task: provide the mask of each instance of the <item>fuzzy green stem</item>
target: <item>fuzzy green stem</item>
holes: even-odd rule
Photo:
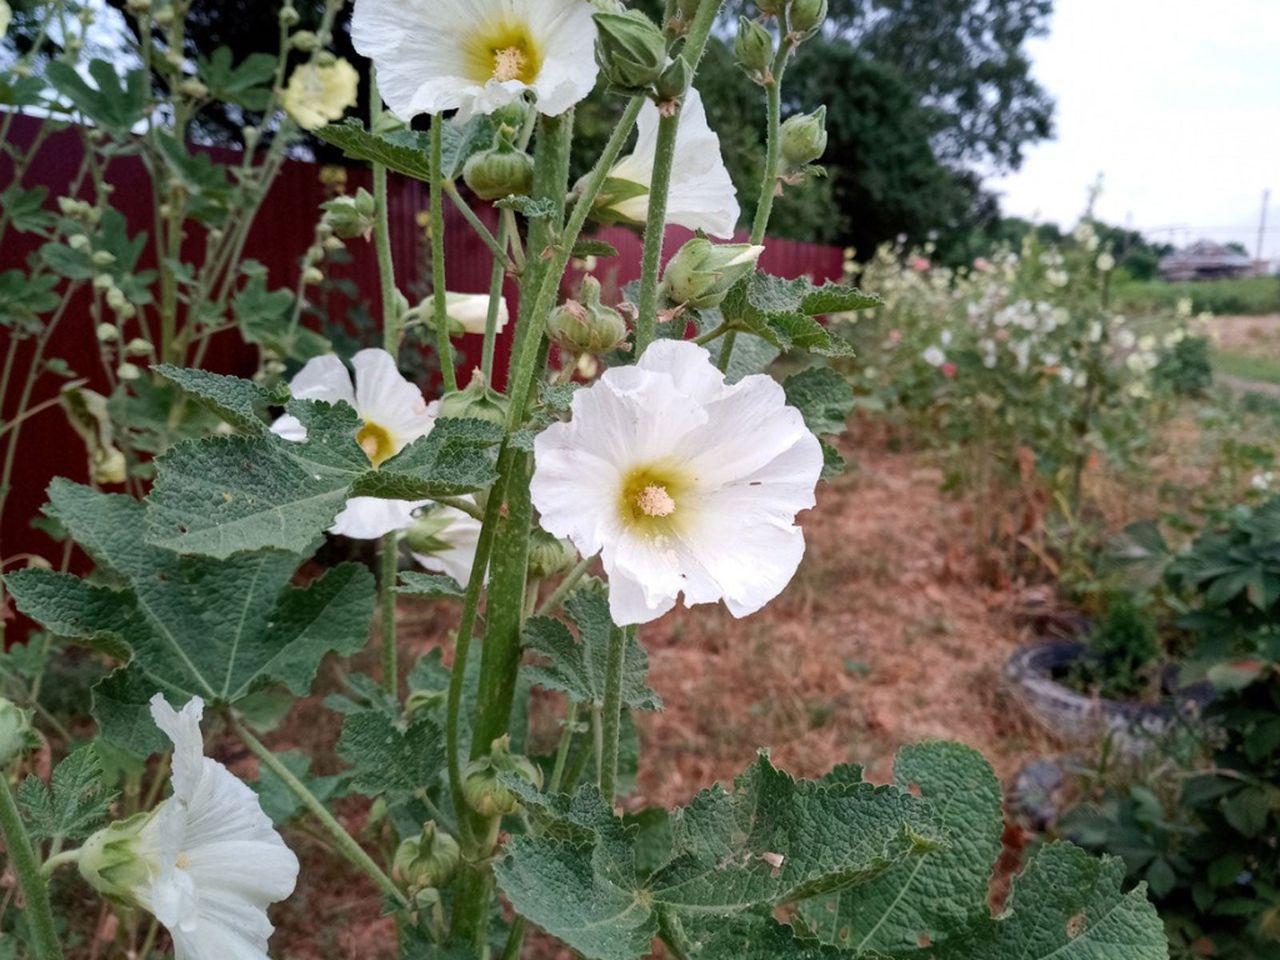
[[[50,855],[40,867],[41,876],[46,879],[52,876],[59,867],[79,861],[81,849],[77,848]]]
[[[536,616],[545,616],[554,612],[588,571],[594,559],[594,557],[583,557],[563,579],[551,595],[537,610]]]
[[[395,884],[333,816],[319,799],[237,718],[232,717],[231,724],[238,737],[263,765],[282,780],[307,809],[335,840],[337,848],[347,859],[366,873],[384,893],[394,900],[403,908],[408,908],[409,902]]]
[[[506,274],[506,250],[512,230],[511,220],[504,215],[499,225],[498,242],[505,252],[495,257],[491,273],[489,293],[489,305],[487,314],[482,353],[482,374],[486,386],[492,388],[494,359],[496,351],[497,323],[501,305]]]
[[[432,117],[430,141],[432,178],[430,184],[431,247],[434,317],[437,339],[437,346],[445,393],[456,391],[457,385],[448,327],[444,240],[445,228],[443,202],[443,115],[438,114]]]
[[[383,348],[394,357],[398,356],[403,330],[403,322],[400,315],[391,245],[389,214],[388,170],[384,164],[373,163],[372,171],[375,205],[374,240],[382,301]],[[375,78],[371,83],[370,102],[371,126],[376,125],[383,109]]]
[[[604,701],[602,712],[603,732],[603,748],[600,773],[600,789],[607,800],[612,802],[616,788],[622,708],[621,697],[623,675],[625,670],[627,640],[634,635],[636,627],[616,628],[611,631],[607,656]]]
[[[398,573],[399,547],[399,532],[392,531],[384,535],[380,543],[380,573],[379,580],[380,624],[382,651],[383,681],[384,689],[393,699],[398,699],[399,688],[398,677],[398,655],[396,621],[396,588]]]
[[[9,862],[26,898],[26,911],[32,938],[32,951],[34,960],[62,960],[63,954],[57,936],[46,885],[34,850],[24,827],[6,775],[0,775],[0,830],[3,834],[9,855]]]
[[[577,717],[578,704],[571,701],[568,705],[564,726],[556,754],[552,772],[548,784],[548,792],[555,793],[560,791],[563,780],[568,757],[574,740]]]
[[[454,205],[484,244],[499,261],[506,262],[507,252],[504,245],[493,234],[461,195],[453,181],[443,183],[443,189]]]
[[[767,157],[750,242],[759,246],[764,241],[778,188],[781,158],[781,100],[782,82],[792,49],[786,12],[780,13],[780,25],[782,36],[771,67],[771,76],[767,85]],[[737,333],[731,330],[724,337],[717,363],[718,368],[724,373],[728,370],[736,343]]]
[[[662,115],[659,121],[653,170],[650,187],[647,219],[645,228],[639,301],[639,313],[636,325],[636,356],[641,356],[656,336],[659,275],[664,245],[669,193],[679,121],[679,109]]]

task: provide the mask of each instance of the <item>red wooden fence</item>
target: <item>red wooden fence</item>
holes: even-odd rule
[[[21,554],[55,555],[50,540],[29,527],[44,501],[47,484],[55,475],[87,480],[87,463],[83,446],[55,405],[23,423],[13,487],[0,523],[1,560],[6,568],[21,564]],[[269,268],[269,288],[295,288],[302,255],[311,243],[320,203],[328,198],[316,164],[289,161],[274,182],[244,253]],[[392,176],[390,195],[391,228],[399,287],[412,300],[424,292],[426,239],[417,218],[428,206],[424,184]],[[445,213],[448,289],[459,292],[487,292],[493,259],[485,246],[451,206]],[[84,302],[74,303],[51,340],[47,356],[64,358],[77,375],[88,378],[90,389],[107,390],[86,295]],[[818,281],[840,277],[843,254],[836,248],[773,239],[761,261],[766,271],[788,277],[807,275]],[[23,183],[28,188],[44,185],[50,192],[49,205],[71,185],[82,160],[80,133],[69,129],[49,137]],[[106,179],[116,188],[111,201],[128,219],[131,232],[152,230],[153,215],[150,182],[141,160],[129,157],[112,162]],[[641,244],[637,234],[624,228],[609,228],[598,235],[618,248],[621,256],[601,262],[598,273],[603,282],[620,286],[639,276]],[[376,259],[370,245],[357,240],[347,245],[353,262],[332,269],[336,277],[352,280],[375,317],[380,309]],[[211,369],[240,375],[252,371],[256,356],[233,331],[214,337],[204,364]],[[0,271],[18,267],[35,254],[39,240],[11,232],[0,252]],[[20,384],[34,352],[31,341],[16,343],[0,328],[0,344],[5,352],[16,350],[14,383]],[[31,144],[41,121],[20,116],[12,126],[10,137],[23,144]],[[185,240],[186,260],[200,263],[204,234],[195,228]],[[33,405],[54,397],[61,382],[46,375],[29,402]],[[348,192],[369,184],[368,170],[354,168],[348,172]],[[691,234],[672,227],[665,245],[669,257]],[[11,417],[19,403],[14,386],[0,401],[0,412]],[[478,337],[464,337],[458,346],[467,357],[478,357]],[[0,158],[0,191],[13,180],[12,166]],[[499,369],[504,368],[511,337],[510,327],[499,343]],[[215,160],[232,163],[241,156],[232,151],[214,150]],[[142,270],[156,266],[151,245],[143,254]],[[487,207],[478,211],[491,226],[496,223],[496,212]],[[514,314],[514,286],[508,285],[507,294]]]

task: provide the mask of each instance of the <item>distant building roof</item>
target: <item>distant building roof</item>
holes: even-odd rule
[[[1209,240],[1200,240],[1184,249],[1168,255],[1160,260],[1159,269],[1169,280],[1181,280],[1243,276],[1252,271],[1252,261],[1248,255]]]

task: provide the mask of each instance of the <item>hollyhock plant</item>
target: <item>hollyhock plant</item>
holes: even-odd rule
[[[667,222],[727,239],[733,237],[740,214],[740,207],[733,184],[722,158],[719,137],[709,125],[701,96],[696,89],[690,89],[681,108],[667,210]],[[646,221],[658,138],[659,110],[652,102],[646,102],[639,115],[637,143],[632,154],[618,162],[610,171],[609,186],[596,206],[595,212],[600,219],[641,225]]]
[[[345,403],[355,409],[363,422],[356,439],[375,468],[433,429],[435,418],[434,404],[429,407],[418,388],[402,377],[390,355],[382,349],[362,350],[351,359],[355,374],[354,386],[345,364],[333,354],[311,359],[290,383],[292,395],[298,399]],[[415,512],[427,502],[352,496],[328,532],[357,539],[375,539],[394,531],[404,529],[411,523]],[[304,442],[308,434],[298,418],[286,414],[275,421],[271,430],[289,441]]]
[[[531,91],[539,112],[556,117],[586,97],[596,84],[594,7],[586,0],[358,0],[353,13],[352,36],[357,50],[374,62],[381,94],[392,111],[403,120],[457,109],[460,119],[491,113]]]
[[[794,517],[812,506],[824,459],[820,446],[796,409],[787,406],[782,389],[772,378],[758,374],[729,385],[703,348],[687,342],[661,341],[650,347],[636,366],[613,368],[573,399],[571,422],[553,425],[537,437],[532,495],[545,531],[570,539],[584,557],[600,553],[609,577],[611,613],[618,624],[647,623],[668,612],[682,592],[687,605],[724,601],[734,617],[747,617],[778,595],[794,575],[804,552],[804,536]]]
[[[200,726],[205,702],[195,696],[178,712],[158,693],[150,700],[151,717],[173,744],[172,775],[173,795],[149,813],[110,825],[93,836],[79,852],[80,871],[95,888],[117,902],[149,911],[173,936],[175,960],[265,960],[272,929],[266,908],[292,895],[300,864],[261,808],[257,795],[221,764],[204,756]]]

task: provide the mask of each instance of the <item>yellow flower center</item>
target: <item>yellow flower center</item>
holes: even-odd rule
[[[175,866],[179,869],[185,870],[188,869],[190,862],[189,856],[185,853],[180,853],[175,860]]]
[[[505,20],[472,37],[465,43],[464,51],[471,79],[482,84],[494,79],[500,82],[516,81],[531,85],[539,74],[542,63],[541,54],[524,24],[515,20]]]
[[[652,536],[671,535],[683,520],[680,503],[682,497],[687,497],[691,484],[676,466],[668,464],[657,464],[633,470],[624,477],[619,499],[620,514],[625,525],[633,531]]]
[[[376,468],[396,454],[395,444],[389,432],[379,425],[371,422],[365,422],[356,436],[358,444],[368,457],[372,465]]]

